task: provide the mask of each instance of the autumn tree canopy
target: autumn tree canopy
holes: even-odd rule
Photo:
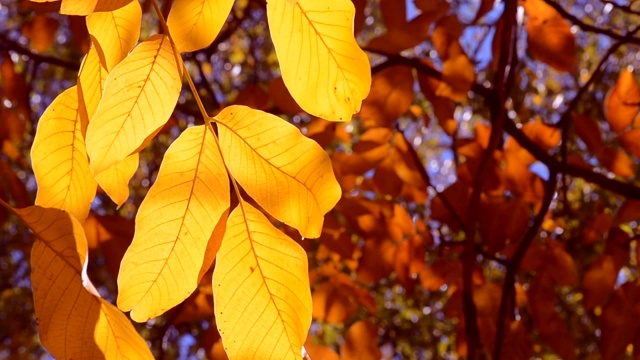
[[[638,357],[640,346],[640,285],[637,266],[640,259],[640,83],[640,2],[620,0],[429,1],[411,0],[0,0],[0,221],[4,226],[0,244],[0,358],[54,358],[369,359],[466,358],[470,359],[585,358],[622,359]]]

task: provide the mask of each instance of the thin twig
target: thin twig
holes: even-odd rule
[[[521,263],[528,249],[533,241],[539,233],[539,229],[550,207],[556,191],[558,172],[553,171],[550,173],[549,180],[545,183],[544,192],[544,197],[539,211],[536,215],[531,226],[527,230],[511,259],[508,260],[502,292],[498,317],[493,360],[500,360],[504,334],[504,327],[508,309],[512,306],[515,293],[515,279]]]
[[[640,199],[640,187],[632,183],[627,183],[614,179],[609,178],[602,174],[589,169],[571,164],[564,166],[554,157],[548,153],[529,138],[511,121],[506,121],[504,125],[504,130],[517,141],[520,145],[551,170],[569,175],[574,177],[581,178],[588,182],[595,184],[604,189],[628,198]],[[391,55],[386,61],[373,68],[381,69],[399,64],[410,66],[414,68],[421,73],[436,79],[442,79],[442,73],[426,64],[419,59],[413,58],[408,58],[398,55]],[[473,83],[471,89],[475,93],[481,96],[490,102],[497,99],[496,91],[486,86],[479,83]]]
[[[570,13],[557,3],[552,0],[542,0],[557,11],[561,16],[570,21],[585,31],[596,33],[600,34],[605,35],[615,40],[622,41],[628,43],[632,43],[640,46],[640,38],[633,36],[629,34],[623,35],[608,29],[600,28],[596,26],[585,23],[581,20],[575,16]]]
[[[613,6],[613,7],[618,9],[631,15],[633,15],[640,16],[640,10],[636,10],[632,9],[630,5],[623,5],[619,4],[614,1],[606,0],[601,0],[604,4],[608,4]]]
[[[611,46],[602,58],[590,76],[590,77],[578,90],[576,94],[563,113],[557,125],[557,126],[561,128],[561,135],[560,160],[563,167],[566,167],[568,163],[568,143],[571,127],[569,126],[572,115],[583,96],[589,89],[596,79],[600,76],[605,64],[608,60],[625,42],[618,41]],[[567,197],[569,185],[566,173],[561,173],[562,178],[561,181],[564,207],[566,212],[569,209]],[[637,28],[632,32],[633,33],[637,32]]]
[[[469,359],[473,360],[478,359],[481,353],[482,345],[480,341],[475,304],[473,298],[473,267],[476,262],[475,242],[477,235],[477,226],[482,193],[487,178],[485,174],[489,171],[495,151],[499,148],[503,134],[504,123],[508,121],[508,112],[505,106],[513,84],[513,74],[515,70],[516,54],[515,49],[517,33],[516,29],[517,1],[506,2],[505,14],[503,14],[504,28],[504,34],[496,76],[494,83],[494,88],[497,94],[497,99],[493,102],[489,102],[492,124],[489,140],[481,159],[475,175],[467,216],[467,223],[465,240],[466,244],[462,255],[463,275],[463,307]]]

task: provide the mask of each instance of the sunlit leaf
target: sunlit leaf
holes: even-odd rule
[[[87,216],[96,191],[96,183],[90,171],[84,140],[81,131],[81,122],[78,112],[77,88],[75,86],[66,90],[56,98],[43,114],[39,121],[31,152],[31,156],[35,178],[38,185],[38,190],[35,203],[44,207],[51,207],[68,211],[82,222]]]
[[[132,50],[137,43],[140,36],[140,29],[142,17],[142,12],[141,7],[138,1],[131,1],[129,4],[115,11],[103,12],[97,12],[89,15],[86,19],[89,33],[96,38],[105,54],[106,68],[110,71]]]
[[[633,72],[629,69],[624,69],[620,74],[615,86],[609,92],[605,101],[605,117],[613,131],[619,132],[631,125],[634,120],[640,116],[640,85],[636,79]]]
[[[354,113],[358,112],[362,101],[368,93],[371,82],[370,66],[367,56],[359,47],[353,35],[354,5],[348,0],[269,0],[267,4],[267,14],[271,35],[280,64],[281,71],[284,82],[294,98],[303,109],[311,114],[328,120],[341,121],[348,121]]]
[[[303,237],[316,238],[320,235],[324,216],[337,202],[341,195],[341,190],[334,176],[329,157],[315,142],[303,136],[295,126],[273,115],[243,106],[231,106],[226,108],[213,119],[219,124],[220,143],[225,161],[230,172],[248,193],[252,197],[270,214],[279,220],[299,230]]]
[[[264,215],[247,203],[242,202],[231,214],[228,221],[226,233],[219,251],[213,279],[216,320],[226,352],[231,359],[257,358],[264,359],[301,359],[301,347],[305,340],[311,321],[311,310],[312,306],[307,269],[306,253],[299,245],[275,228]]]
[[[574,72],[577,64],[575,36],[571,31],[571,24],[564,18],[553,8],[542,0],[527,0],[524,4],[525,12],[528,18],[526,25],[528,50],[534,58],[547,64],[559,71]]]
[[[67,0],[62,0],[60,12],[61,14],[72,15],[88,15],[94,12],[107,12],[119,9],[132,2],[139,2],[136,0]]]
[[[83,61],[78,77],[79,116],[82,122],[83,133],[86,133],[86,129],[91,119],[94,115],[101,99],[104,87],[108,74],[104,66],[105,58],[99,43],[92,37],[92,46]],[[98,174],[95,178],[99,185],[118,206],[122,205],[127,199],[129,195],[128,183],[138,167],[138,153],[128,156],[123,162],[117,164]]]
[[[25,223],[31,228],[38,238],[32,249],[31,257],[32,271],[31,276],[40,340],[53,356],[60,359],[127,358],[154,359],[145,342],[135,330],[126,316],[105,300],[89,292],[85,287],[93,287],[83,275],[83,270],[87,255],[87,243],[82,226],[74,217],[60,210],[36,207],[15,210]]]
[[[129,188],[128,184],[138,168],[139,162],[139,153],[135,153],[125,158],[122,162],[116,164],[108,168],[104,171],[95,176],[95,178],[99,185],[118,207],[125,203],[129,196]]]
[[[187,129],[167,150],[156,181],[140,206],[136,219],[136,232],[132,243],[123,259],[118,279],[119,292],[117,305],[124,311],[131,311],[132,319],[141,322],[157,316],[186,299],[197,286],[207,244],[221,216],[229,207],[229,185],[226,171],[215,142],[213,133],[202,125]]]
[[[104,87],[108,73],[104,65],[105,58],[99,43],[93,37],[91,46],[81,65],[78,75],[78,88],[79,113],[82,123],[83,134],[86,134],[86,129],[90,120],[94,115],[101,99]]]
[[[234,0],[178,0],[174,2],[168,17],[167,22],[171,35],[178,48],[181,52],[186,52],[198,50],[209,46],[215,39],[230,13]]]
[[[106,82],[102,101],[88,127],[86,138],[88,146],[87,151],[91,160],[91,169],[95,175],[122,161],[137,150],[147,138],[161,128],[168,120],[177,102],[181,87],[181,75],[168,36],[155,35],[137,46],[128,57],[116,66],[110,73]]]

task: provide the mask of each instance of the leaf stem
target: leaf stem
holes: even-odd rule
[[[210,121],[215,121],[213,117],[208,114],[199,95],[199,94],[191,76],[186,67],[186,65],[175,44],[172,38],[162,11],[156,0],[152,0],[152,4],[155,10],[165,32],[170,40],[178,65],[182,65],[183,71],[190,89],[199,108],[200,112],[204,119],[206,124],[212,132],[213,134],[217,149],[222,159],[228,174],[230,174],[228,167],[224,159],[217,135]],[[230,175],[230,179],[238,199],[240,206],[242,206],[242,197],[237,184],[234,178]],[[243,206],[242,208],[243,214],[245,213]]]
[[[188,83],[190,89],[195,99],[202,116],[206,119],[210,118],[204,106],[193,81],[189,73],[185,63],[176,46],[171,35],[167,24],[162,11],[156,0],[152,0],[152,4],[164,30],[171,43],[176,61],[178,66],[181,66]]]

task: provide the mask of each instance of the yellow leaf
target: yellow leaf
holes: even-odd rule
[[[219,123],[219,135],[223,156],[230,172],[252,198],[270,214],[279,220],[298,229],[303,237],[316,238],[320,236],[325,213],[334,207],[341,196],[341,189],[335,178],[329,157],[318,144],[302,135],[296,127],[273,115],[246,107],[237,105],[225,108],[213,120]]]
[[[227,173],[215,142],[213,133],[204,126],[197,126],[185,130],[177,140],[167,150],[156,181],[140,206],[136,219],[136,229],[134,238],[122,261],[118,282],[119,287],[118,306],[124,311],[130,311],[132,319],[141,322],[157,316],[186,299],[197,286],[208,242],[221,216],[230,206],[230,193]]]
[[[280,64],[283,81],[298,104],[308,113],[328,120],[341,121],[348,121],[354,113],[359,111],[362,100],[367,96],[371,83],[370,65],[367,56],[356,43],[353,33],[353,27],[355,8],[350,0],[268,0],[267,11],[270,32]]]
[[[96,181],[109,197],[120,207],[129,198],[129,188],[128,184],[131,179],[137,170],[139,163],[139,153],[135,153],[125,158],[122,162],[120,162],[95,176]]]
[[[86,135],[87,151],[91,160],[91,169],[95,175],[120,162],[137,150],[147,138],[167,122],[177,102],[181,87],[181,75],[168,36],[156,35],[138,45],[127,58],[118,64],[110,73],[107,79],[103,96],[95,115],[89,124]]]
[[[90,14],[94,10],[98,0],[63,0],[61,4],[60,13],[67,15],[85,15]]]
[[[219,251],[213,277],[216,322],[226,351],[230,359],[301,359],[301,347],[307,335],[311,320],[312,303],[309,286],[306,252],[298,244],[275,228],[261,212],[241,200],[240,205],[234,209],[229,218],[226,232]]]
[[[98,0],[95,7],[94,12],[105,12],[117,10],[133,2],[139,2],[136,0]]]
[[[87,241],[81,224],[74,217],[63,211],[35,206],[15,211],[38,237],[38,241],[34,244],[31,255],[32,272],[31,276],[36,314],[41,342],[55,358],[64,359],[125,358],[148,359],[153,358],[146,344],[123,313],[103,299],[90,293],[85,286],[93,287],[83,273],[87,256]]]
[[[51,207],[68,211],[81,221],[87,217],[96,191],[96,183],[90,171],[84,140],[81,131],[81,122],[78,113],[78,106],[77,89],[75,86],[66,90],[56,98],[43,114],[39,121],[31,152],[32,165],[38,188],[35,203],[44,207]]]
[[[139,1],[127,0],[62,0],[60,13],[68,15],[88,15],[94,12],[105,12],[117,10],[132,2],[137,2]]]
[[[138,1],[132,1],[131,3],[115,11],[94,13],[87,16],[86,20],[89,33],[94,36],[104,52],[107,70],[110,71],[132,50],[137,43],[140,35],[140,31],[142,15],[141,7]]]
[[[82,123],[83,133],[86,133],[86,129],[90,120],[94,115],[100,101],[106,80],[108,74],[104,65],[104,55],[101,50],[100,45],[92,35],[92,45],[81,66],[78,77],[79,112]],[[115,203],[120,206],[126,201],[129,195],[128,182],[134,174],[138,167],[139,155],[136,153],[127,157],[124,161],[113,166],[94,177],[100,186]]]
[[[195,51],[206,47],[210,45],[218,34],[230,13],[234,0],[176,0],[173,4],[167,20],[167,24],[169,28],[171,35],[176,45],[181,52]]]
[[[97,41],[92,41],[92,44],[81,65],[78,76],[78,87],[79,113],[82,121],[83,137],[86,133],[86,129],[90,120],[94,115],[102,96],[104,86],[108,73],[103,64],[104,57],[100,45]]]

